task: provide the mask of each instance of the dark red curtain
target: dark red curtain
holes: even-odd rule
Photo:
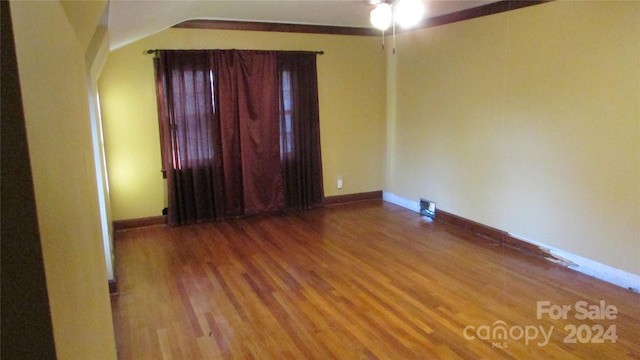
[[[159,116],[163,153],[163,164],[166,174],[168,190],[168,223],[178,224],[217,219],[218,215],[216,208],[216,174],[214,170],[214,145],[212,141],[214,119],[209,53],[205,51],[162,51],[157,59],[156,79],[157,85],[161,85],[158,91]]]
[[[211,51],[212,59],[217,107],[217,121],[220,125],[221,156],[224,169],[224,181],[225,215],[230,216],[267,212],[281,209],[284,205],[282,174],[280,170],[280,152],[278,114],[278,83],[276,56],[275,52],[255,51]]]
[[[288,207],[298,209],[307,209],[321,204],[323,196],[323,186],[320,144],[319,114],[316,57],[315,53],[281,52],[277,54],[279,79],[281,139],[281,151],[283,171],[285,180],[285,196]]]
[[[212,50],[208,51],[160,51],[156,63],[156,76],[161,137],[163,152],[163,165],[166,170],[169,199],[168,219],[170,224],[182,224],[279,210],[287,207],[301,209],[320,204],[322,200],[322,182],[315,54],[261,51]]]

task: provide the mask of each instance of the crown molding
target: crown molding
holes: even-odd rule
[[[276,32],[304,33],[319,34],[367,36],[379,36],[380,32],[375,29],[369,28],[330,26],[281,23],[259,22],[236,21],[220,20],[187,20],[172,27],[177,28],[202,29],[233,30],[257,31]]]
[[[453,23],[504,12],[511,11],[527,7],[547,3],[555,0],[504,0],[464,10],[431,18],[425,19],[422,24],[415,28],[402,31],[404,32],[413,31],[421,29]]]
[[[182,22],[173,26],[173,28],[202,29],[233,30],[300,33],[339,35],[364,36],[380,36],[382,31],[372,28],[350,27],[280,23],[245,21],[213,20],[196,19]],[[448,24],[519,9],[554,1],[555,0],[503,0],[500,1],[452,13],[426,19],[418,27],[403,30],[397,29],[398,33],[414,31],[426,28]]]

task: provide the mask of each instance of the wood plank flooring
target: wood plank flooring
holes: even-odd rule
[[[428,222],[409,210],[379,201],[367,201],[312,210],[174,228],[157,226],[117,232],[116,249],[119,294],[111,297],[119,359],[543,359],[640,359],[640,295],[514,250],[507,249],[444,224]],[[568,308],[566,319],[551,319],[563,307]],[[602,308],[617,312],[605,319],[596,309]],[[577,318],[585,307],[595,320]],[[538,314],[538,302],[549,301],[539,306],[550,311]]]

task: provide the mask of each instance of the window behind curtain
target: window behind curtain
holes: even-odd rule
[[[213,150],[210,146],[210,137],[206,132],[192,130],[206,125],[212,121],[201,122],[207,119],[209,112],[215,115],[214,76],[213,71],[209,69],[207,57],[201,58],[200,69],[193,69],[194,63],[185,68],[185,64],[175,63],[175,57],[158,56],[153,59],[156,76],[156,86],[160,131],[160,137],[162,164],[162,172],[165,179],[167,169],[171,167],[178,169],[190,167],[184,163],[188,154],[192,152],[191,161],[204,161],[213,159]],[[210,105],[201,103],[210,97]],[[188,52],[194,55],[202,52]],[[196,84],[196,79],[200,79],[200,83]],[[201,85],[208,84],[208,89]],[[199,143],[204,148],[198,148]],[[170,64],[165,64],[168,60]]]
[[[283,157],[287,154],[291,153],[293,137],[292,120],[292,103],[291,72],[283,69],[280,73],[281,77],[281,83],[282,89],[280,93],[281,99],[281,114],[282,128],[281,133],[282,141],[281,150]]]
[[[169,197],[169,224],[197,222],[288,208],[305,209],[322,203],[322,183],[315,53],[214,50],[198,51],[161,51],[156,62],[156,79],[163,162],[166,171]]]
[[[182,83],[183,88],[172,92],[171,96],[178,97],[172,101],[175,118],[170,124],[171,131],[175,133],[176,141],[174,153],[174,167],[178,169],[184,169],[209,163],[213,160],[213,148],[211,140],[212,126],[208,113],[215,114],[215,102],[213,94],[213,72],[205,69],[175,69],[172,74],[174,84]]]

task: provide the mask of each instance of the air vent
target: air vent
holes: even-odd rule
[[[421,216],[425,216],[431,218],[435,218],[436,210],[436,203],[432,201],[431,201],[421,198],[420,201],[420,214]]]

